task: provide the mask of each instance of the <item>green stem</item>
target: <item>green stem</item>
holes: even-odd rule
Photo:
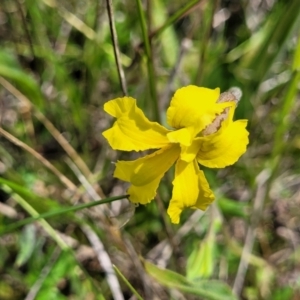
[[[20,221],[15,223],[13,225],[5,226],[4,230],[2,225],[0,228],[0,236],[9,232],[13,231],[18,228],[22,226],[26,225],[40,219],[44,219],[63,214],[70,212],[74,212],[82,209],[89,208],[94,206],[112,202],[114,201],[123,199],[128,197],[128,195],[124,195],[120,196],[112,197],[100,200],[87,203],[70,207],[64,208],[57,210],[50,211],[46,213],[37,215]]]
[[[179,9],[160,27],[156,30],[151,33],[150,37],[158,36],[168,27],[174,23],[179,19],[185,15],[190,9],[198,3],[200,3],[201,0],[193,0],[189,2],[185,5],[185,6],[180,9]]]
[[[278,125],[276,129],[275,134],[274,145],[272,155],[272,178],[275,174],[281,156],[286,146],[286,143],[282,142],[285,134],[288,130],[291,124],[291,120],[290,116],[294,108],[298,89],[298,84],[300,80],[300,36],[298,40],[294,55],[292,67],[292,76],[283,101],[283,105],[281,109],[277,119],[278,121]]]
[[[151,47],[150,42],[150,40],[148,36],[148,32],[146,24],[145,16],[142,7],[141,0],[136,0],[141,27],[144,45],[145,45],[145,51],[147,59],[148,78],[151,96],[152,105],[155,119],[158,123],[160,120],[160,114],[158,104],[158,100],[156,88],[155,76],[155,72],[153,63]]]
[[[135,289],[126,278],[121,272],[114,264],[113,267],[116,272],[121,278],[127,286],[131,291],[137,298],[137,299],[142,300],[143,300],[143,299]]]
[[[39,221],[41,225],[45,231],[58,245],[62,250],[68,250],[69,248],[67,244],[65,242],[57,233],[54,229],[46,220],[43,219]],[[2,188],[5,192],[9,193],[14,200],[24,209],[30,214],[33,216],[37,216],[38,212],[23,198],[19,195],[15,193],[10,194],[11,190],[9,186],[3,185]],[[0,230],[0,235],[5,232],[7,228]],[[2,228],[4,227],[3,225]]]
[[[204,30],[205,30],[203,38],[200,42],[200,49],[198,65],[198,70],[196,76],[195,83],[200,86],[201,84],[204,67],[204,64],[209,43],[213,25],[214,14],[217,6],[217,0],[212,1],[214,2],[210,2],[206,5],[209,5],[208,9],[210,10],[209,15],[209,19],[206,25]]]
[[[280,160],[284,153],[286,149],[288,144],[284,142],[284,137],[286,133],[289,129],[291,125],[291,115],[295,106],[295,102],[297,97],[298,88],[298,84],[300,81],[300,36],[298,40],[294,55],[293,63],[291,68],[292,74],[291,79],[288,86],[283,100],[283,104],[281,109],[277,118],[277,122],[278,126],[276,127],[275,134],[273,150],[271,154],[270,165],[271,170],[271,175],[268,181],[267,186],[267,196],[271,188],[271,185],[276,176],[280,164]],[[267,197],[267,202],[269,202],[271,198]]]

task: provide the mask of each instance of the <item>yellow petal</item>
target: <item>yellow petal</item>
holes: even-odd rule
[[[193,128],[193,135],[195,135],[202,130],[215,119],[216,115],[220,114],[226,107],[232,106],[232,102],[217,103],[220,93],[219,88],[213,90],[211,89],[190,85],[177,90],[172,99],[169,107],[167,111],[167,120],[169,125],[177,129],[186,128]]]
[[[169,130],[157,123],[149,121],[144,114],[143,111],[136,106],[136,100],[130,97],[125,97],[119,98],[107,102],[104,106],[104,110],[109,114],[117,118],[116,122],[113,125],[113,127],[103,132],[103,136],[107,139],[111,147],[116,150],[131,151],[140,151],[150,149],[157,149],[166,146],[169,142],[166,136]]]
[[[130,196],[129,195],[129,199],[132,203],[141,204],[146,204],[150,202],[155,198],[157,189],[159,185],[160,179],[151,182],[150,183],[143,186],[139,186],[131,185],[127,191],[127,192]]]
[[[198,162],[203,165],[210,168],[223,168],[233,164],[245,153],[247,145],[249,141],[248,137],[249,133],[246,129],[247,124],[247,120],[239,120],[234,122],[230,122],[222,127],[217,133],[207,136],[199,138],[201,142],[200,148],[197,157]]]
[[[181,148],[180,159],[186,162],[190,162],[194,160],[196,157],[199,151],[201,144],[201,140],[198,139],[200,138],[195,138],[197,139],[194,139],[191,145],[187,147],[183,146],[181,146]]]
[[[187,128],[183,128],[181,129],[169,132],[167,135],[168,138],[171,143],[178,143],[185,146],[189,146],[191,143],[192,137],[190,132]]]
[[[116,165],[116,169],[113,176],[132,184],[129,189],[128,192],[130,196],[129,198],[132,202],[137,203],[145,204],[151,201],[154,197],[160,181],[164,174],[175,162],[179,158],[180,148],[178,145],[170,145],[142,158],[132,161],[118,161]]]
[[[175,171],[175,178],[173,182],[173,191],[172,198],[169,205],[167,212],[171,219],[172,223],[178,224],[180,220],[180,216],[183,209],[188,207],[193,208],[197,208],[205,210],[210,203],[214,200],[214,196],[202,171],[200,170],[196,161],[189,163],[185,162],[179,159],[176,164]]]

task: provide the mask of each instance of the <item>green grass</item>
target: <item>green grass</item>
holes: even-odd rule
[[[129,299],[133,294],[138,299],[295,299],[300,296],[298,276],[300,245],[299,223],[300,219],[300,163],[299,156],[300,142],[299,89],[300,75],[299,0],[251,1],[185,1],[181,0],[129,1],[107,1],[3,0],[0,6],[0,206],[0,300],[34,299]],[[134,155],[111,150],[101,133],[112,125],[113,120],[102,110],[106,101],[127,94],[137,99],[139,105],[150,119],[166,124],[165,112],[174,91],[190,83],[211,88],[220,87],[223,92],[234,86],[241,87],[243,94],[235,117],[249,119],[250,143],[246,154],[233,166],[220,170],[204,170],[218,200],[205,212],[188,210],[183,213],[180,225],[170,224],[166,211],[172,193],[172,169],[161,183],[157,199],[148,205],[135,207],[125,199],[116,201],[115,196],[126,196],[126,185],[113,178],[114,162],[119,159],[135,159]],[[108,2],[112,4],[116,44],[112,42],[107,6]],[[117,53],[119,64],[114,60]]]

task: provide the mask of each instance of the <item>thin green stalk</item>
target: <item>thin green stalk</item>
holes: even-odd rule
[[[147,58],[150,58],[151,56],[151,50],[150,43],[148,37],[147,31],[146,24],[145,16],[143,11],[141,2],[140,0],[136,0],[136,4],[137,2],[139,16],[141,27],[143,38],[143,39],[145,46],[145,50]]]
[[[121,278],[127,286],[137,298],[137,299],[142,300],[143,300],[143,299],[130,283],[117,267],[114,264],[113,267],[116,272]]]
[[[240,64],[246,69],[255,70],[255,76],[250,80],[255,80],[255,85],[259,85],[270,69],[275,59],[281,51],[282,47],[286,45],[286,41],[289,36],[289,34],[299,16],[299,0],[292,0],[290,1],[277,1],[269,15],[265,24],[262,28],[261,31],[264,36],[262,41],[255,50],[250,52],[242,59]]]
[[[294,106],[294,102],[296,99],[297,87],[300,80],[300,72],[295,71],[289,85],[284,101],[283,107],[279,116],[278,119],[279,120],[277,129],[275,133],[274,145],[272,154],[271,165],[271,170],[272,174],[271,179],[276,175],[277,170],[279,166],[279,162],[287,145],[284,142],[284,136],[288,129],[290,125],[290,114]]]
[[[156,120],[156,121],[160,122],[160,116],[158,104],[158,100],[156,88],[155,73],[151,48],[150,41],[148,36],[148,32],[146,24],[145,16],[142,7],[141,0],[136,0],[136,1],[138,8],[139,19],[140,21],[143,39],[145,47],[145,51],[147,59],[147,61],[148,77],[152,104],[154,116]]]
[[[195,83],[200,86],[201,84],[202,77],[204,68],[204,64],[208,47],[211,34],[212,30],[214,15],[217,5],[217,0],[214,0],[214,1],[210,3],[208,1],[207,5],[210,5],[209,10],[210,10],[209,15],[209,19],[207,23],[208,23],[205,27],[205,31],[203,39],[200,41],[199,58],[197,72],[196,76]]]
[[[106,0],[107,4],[107,8],[109,20],[109,24],[110,28],[112,42],[117,69],[120,83],[123,92],[123,96],[127,96],[128,92],[127,91],[127,86],[124,71],[121,63],[119,47],[117,33],[115,25],[112,0]]]
[[[288,130],[291,124],[290,115],[294,107],[298,90],[298,85],[300,81],[300,38],[299,36],[295,51],[294,56],[292,67],[292,71],[293,73],[283,101],[283,105],[278,116],[278,125],[276,128],[272,158],[271,166],[272,170],[272,178],[276,172],[280,158],[286,145],[283,141],[283,137]]]
[[[120,196],[112,197],[100,200],[87,203],[70,207],[68,207],[57,210],[50,211],[46,213],[42,214],[37,214],[37,212],[31,213],[34,217],[27,218],[25,219],[8,226],[4,229],[3,230],[0,226],[0,236],[9,232],[13,231],[18,228],[33,222],[37,220],[44,219],[52,217],[71,212],[73,212],[98,205],[108,203],[126,198],[129,195],[124,195]],[[24,205],[26,204],[25,202]]]
[[[59,235],[55,230],[46,220],[43,219],[39,221],[44,230],[48,233],[48,234],[57,244],[61,249],[65,251],[69,249],[69,247],[66,243]],[[38,216],[38,212],[24,199],[19,195],[15,193],[12,196],[17,203],[30,214],[31,214],[34,218]],[[2,230],[4,231],[0,230],[0,237],[6,230],[6,229]],[[4,191],[5,190],[9,191],[11,189],[8,187],[4,187]]]
[[[76,258],[76,257],[72,249],[61,237],[58,233],[46,220],[42,219],[36,210],[22,197],[16,193],[11,194],[11,189],[10,190],[10,186],[2,185],[3,190],[9,193],[20,206],[35,218],[37,219],[35,220],[41,219],[39,221],[41,225],[41,226],[53,240],[57,243],[58,247],[66,253],[70,254],[73,258],[76,263],[80,268],[81,270],[89,280],[95,292],[100,293],[99,287],[96,285],[94,283],[90,276],[87,272],[82,266]],[[5,232],[0,229],[0,236]],[[116,197],[105,199],[100,201],[102,201],[114,198],[118,198]],[[5,230],[8,229],[7,227]]]
[[[21,3],[20,4],[19,0],[15,0],[15,2],[17,5],[18,9],[20,13],[21,18],[23,27],[25,32],[26,37],[28,41],[30,51],[33,58],[36,58],[35,53],[33,46],[34,43],[33,43],[28,27],[28,22],[25,17]]]
[[[154,117],[157,122],[160,122],[160,115],[158,103],[158,99],[157,95],[156,86],[155,73],[153,63],[151,58],[149,58],[148,60],[147,58],[147,63],[148,75],[150,90],[152,98],[151,100],[154,113]]]
[[[36,280],[32,286],[31,286],[29,291],[25,299],[23,300],[35,299],[39,292],[43,284],[53,269],[61,254],[61,250],[57,247],[55,247],[50,257],[42,269]]]
[[[193,0],[189,2],[184,6],[180,9],[177,10],[163,25],[154,31],[150,34],[150,38],[155,37],[153,36],[158,36],[168,27],[174,23],[179,19],[185,15],[192,7],[201,2],[201,0]]]

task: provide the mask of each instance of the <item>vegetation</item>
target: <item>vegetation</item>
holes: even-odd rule
[[[299,0],[218,1],[196,0],[110,1],[2,0],[0,6],[0,154],[0,300],[95,299],[295,299],[299,298],[300,235],[299,231],[300,215],[300,136],[299,91],[300,73]],[[137,99],[139,106],[150,119],[166,124],[165,113],[174,92],[179,88],[190,84],[211,88],[220,87],[222,92],[237,86],[244,92],[234,118],[249,120],[250,143],[247,151],[235,165],[220,170],[203,169],[217,199],[207,211],[184,210],[179,225],[171,224],[166,212],[172,191],[172,168],[162,180],[155,201],[136,207],[126,199],[127,184],[113,177],[114,161],[136,159],[140,154],[112,150],[101,133],[115,122],[102,108],[107,101],[127,94]]]

